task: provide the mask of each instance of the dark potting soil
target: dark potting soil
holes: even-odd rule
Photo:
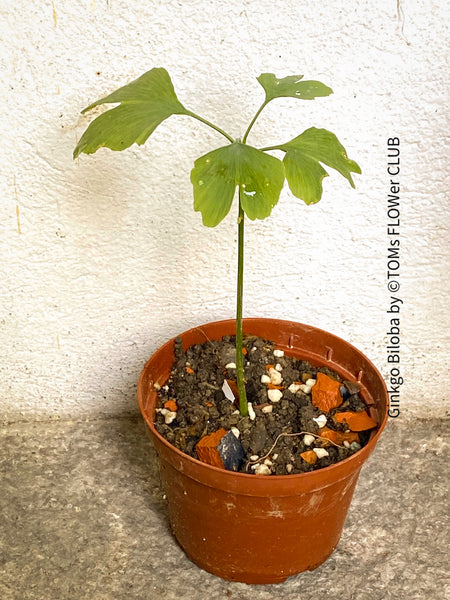
[[[219,430],[230,432],[236,459],[229,468],[241,472],[274,475],[295,474],[320,469],[345,459],[367,443],[370,431],[362,431],[357,434],[358,441],[333,443],[317,434],[322,427],[339,432],[348,431],[347,423],[339,423],[333,418],[336,413],[346,411],[361,412],[368,409],[359,394],[360,384],[343,380],[337,373],[325,367],[316,368],[306,361],[290,357],[279,351],[273,343],[254,336],[244,337],[244,363],[247,399],[252,409],[246,417],[241,416],[237,404],[226,397],[222,388],[226,379],[236,395],[235,339],[227,336],[219,341],[208,341],[183,350],[180,337],[175,340],[175,361],[168,381],[158,391],[158,406],[155,426],[159,433],[178,449],[194,458],[199,458],[196,447],[201,439]],[[341,383],[342,404],[326,413],[313,405],[309,386],[320,372]],[[316,453],[315,463],[311,464],[301,455],[308,451]],[[269,385],[269,374],[275,382],[279,381],[280,385]],[[271,395],[269,388],[281,390]]]

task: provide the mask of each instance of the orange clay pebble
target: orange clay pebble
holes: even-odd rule
[[[222,428],[217,431],[202,438],[196,445],[196,449],[199,460],[203,462],[220,468],[224,468],[223,462],[217,447],[227,431]]]
[[[271,389],[284,390],[284,386],[280,385],[276,385],[272,383],[268,383],[267,386],[268,389]]]
[[[354,432],[346,432],[334,431],[326,426],[319,429],[317,433],[321,438],[325,438],[330,441],[336,444],[342,445],[345,440],[350,443],[355,442],[359,443],[359,437],[358,433]],[[325,440],[322,445],[329,445]]]
[[[314,464],[317,462],[318,458],[317,454],[312,450],[310,450],[304,452],[300,454],[303,460],[310,464]]]
[[[318,371],[315,385],[311,388],[312,400],[312,404],[317,407],[323,412],[328,412],[334,408],[339,407],[343,402],[343,401],[340,391],[341,383]]]
[[[172,412],[177,412],[178,408],[177,403],[172,399],[170,399],[164,403],[164,408],[165,408]]]
[[[352,412],[341,412],[334,415],[335,420],[340,423],[346,423],[351,431],[355,432],[359,431],[363,431],[371,429],[377,426],[377,422],[368,415],[366,411],[358,412]]]
[[[275,368],[273,364],[266,364],[265,368],[268,372],[271,369]]]
[[[317,436],[318,434],[321,438],[325,438],[325,439],[337,444],[341,444],[338,438],[338,432],[331,429],[326,426],[324,426],[317,431]],[[323,442],[323,445],[328,445],[330,444],[326,442],[323,440],[319,440]]]
[[[188,366],[187,365],[185,369],[187,373],[192,374],[194,373],[194,370]]]

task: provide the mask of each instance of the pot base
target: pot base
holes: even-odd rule
[[[333,553],[335,549],[334,547],[331,552],[322,560],[318,563],[313,565],[298,572],[286,575],[281,571],[279,576],[271,574],[266,577],[264,573],[256,572],[252,573],[248,572],[244,574],[238,572],[234,575],[228,570],[220,570],[212,568],[207,563],[203,564],[186,553],[187,557],[199,567],[205,571],[228,581],[243,583],[253,585],[271,585],[284,583],[288,578],[307,571],[313,571],[322,565]]]

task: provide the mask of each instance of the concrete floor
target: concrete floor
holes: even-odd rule
[[[0,600],[227,600],[295,600],[325,599],[342,600],[440,600],[450,598],[449,567],[448,457],[445,442],[448,429],[443,421],[406,422],[399,420],[390,422],[378,447],[362,472],[340,544],[328,561],[314,572],[300,574],[279,585],[252,586],[224,581],[199,569],[187,559],[170,534],[155,456],[139,417],[103,421],[15,424],[1,429],[0,480]]]

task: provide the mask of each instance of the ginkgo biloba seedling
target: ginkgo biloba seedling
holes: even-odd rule
[[[240,410],[244,417],[248,411],[245,389],[242,340],[244,228],[245,215],[252,220],[267,218],[276,204],[286,179],[292,193],[308,205],[320,201],[322,194],[322,181],[328,174],[322,165],[335,169],[354,186],[351,173],[361,173],[358,163],[348,158],[345,149],[334,134],[324,129],[310,128],[286,143],[260,148],[247,145],[247,138],[256,120],[265,106],[275,98],[288,97],[307,100],[330,95],[332,90],[319,81],[304,80],[302,75],[289,76],[279,79],[270,73],[261,74],[257,79],[265,93],[265,98],[241,139],[234,138],[219,127],[183,106],[178,99],[168,72],[162,68],[153,68],[134,81],[90,105],[82,111],[84,113],[102,104],[118,104],[96,118],[84,132],[74,151],[74,159],[82,153],[90,154],[105,146],[113,150],[123,150],[135,143],[142,146],[160,123],[172,115],[185,115],[196,119],[215,130],[229,142],[197,159],[191,172],[194,200],[194,210],[201,212],[203,224],[209,227],[217,226],[229,212],[238,187],[238,259],[236,333],[236,368]],[[284,152],[283,161],[267,153],[276,150]]]

